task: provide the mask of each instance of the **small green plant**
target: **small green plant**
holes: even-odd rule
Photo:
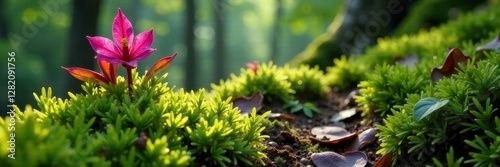
[[[462,166],[462,165],[464,158],[465,157],[460,157],[459,159],[455,160],[455,153],[453,147],[450,147],[449,151],[446,154],[446,165],[449,167],[458,167]],[[434,158],[432,159],[434,163],[437,167],[443,167],[446,166],[442,164],[438,159]]]
[[[297,100],[290,100],[282,107],[288,110],[289,108],[291,113],[296,113],[300,111],[301,111],[307,116],[311,118],[313,117],[313,112],[318,113],[322,112],[315,106],[315,105],[310,102],[306,102],[302,104]]]
[[[248,97],[252,95],[257,91],[261,91],[264,96],[264,101],[268,103],[272,101],[281,101],[285,102],[293,97],[294,91],[291,87],[291,83],[287,82],[287,79],[279,68],[271,62],[267,63],[263,63],[252,68],[245,69],[241,68],[241,73],[238,77],[234,74],[231,74],[231,78],[225,81],[221,80],[219,85],[213,84],[211,85],[213,90],[219,94],[220,94],[222,98],[225,98],[241,96],[246,96]]]
[[[322,71],[317,67],[312,68],[308,66],[304,65],[297,67],[291,67],[287,65],[283,67],[278,67],[271,62],[258,64],[256,61],[254,64],[246,64],[250,68],[245,69],[241,69],[241,74],[238,76],[231,74],[231,78],[225,81],[221,80],[219,85],[212,84],[212,89],[224,98],[243,96],[250,96],[259,90],[263,93],[265,102],[270,103],[271,101],[284,103],[292,99],[312,99],[325,97],[325,93],[327,86],[323,79],[324,75]]]

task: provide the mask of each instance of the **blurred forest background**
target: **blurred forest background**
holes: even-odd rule
[[[220,79],[228,78],[230,73],[237,73],[248,62],[258,61],[263,62],[272,60],[279,65],[283,65],[304,49],[309,42],[324,31],[343,4],[342,0],[331,1],[317,0],[174,0],[91,0],[87,1],[55,0],[25,1],[11,0],[0,0],[1,16],[0,55],[2,71],[6,70],[8,52],[14,51],[16,55],[16,103],[23,109],[25,104],[35,104],[32,92],[39,93],[42,87],[51,87],[57,97],[67,97],[68,84],[77,84],[77,91],[81,91],[80,85],[82,82],[72,78],[68,73],[62,70],[60,66],[71,67],[85,67],[83,63],[95,63],[95,53],[84,36],[103,36],[111,39],[112,21],[120,7],[134,26],[135,34],[153,28],[155,37],[152,47],[158,50],[143,61],[139,61],[138,70],[141,75],[157,60],[178,51],[178,55],[167,70],[169,74],[167,78],[168,85],[187,89],[210,88],[210,83],[218,83]],[[97,17],[96,34],[86,32],[92,32],[92,24],[82,24],[93,17]],[[0,105],[5,106],[7,102],[5,93],[0,99]],[[1,85],[6,85],[6,72],[2,72]],[[76,57],[69,54],[82,54],[82,49],[89,53]],[[124,76],[125,70],[120,66],[120,75]],[[72,27],[72,22],[77,22],[77,27]],[[6,86],[2,86],[2,92],[6,91]],[[100,71],[95,64],[95,70]],[[71,34],[81,34],[76,36]]]
[[[80,92],[82,82],[75,79],[60,67],[91,67],[99,71],[94,59],[95,53],[84,36],[103,36],[111,39],[111,27],[118,8],[121,8],[134,27],[135,34],[153,28],[155,38],[152,47],[158,50],[143,61],[139,61],[138,72],[142,75],[157,60],[178,51],[178,55],[167,70],[169,74],[167,78],[168,85],[191,90],[202,88],[210,89],[210,83],[219,83],[219,79],[227,79],[231,73],[239,73],[240,68],[245,68],[245,63],[256,61],[263,62],[272,61],[278,65],[284,65],[305,50],[308,45],[323,34],[328,33],[328,29],[341,23],[335,21],[345,11],[360,6],[364,6],[363,11],[368,14],[366,8],[371,6],[372,1],[348,0],[160,0],[40,0],[36,1],[20,0],[0,0],[0,53],[2,75],[0,79],[1,91],[5,93],[7,80],[6,71],[8,52],[15,52],[16,56],[16,104],[22,108],[27,104],[36,105],[32,92],[39,93],[42,87],[52,87],[55,96],[66,98],[68,91]],[[422,28],[428,28],[450,19],[456,18],[460,12],[453,5],[461,5],[470,10],[475,7],[463,2],[473,2],[464,0],[453,1],[449,0],[402,0],[405,10],[404,15],[413,22],[404,20],[396,34],[413,33]],[[1,108],[7,104],[6,93],[0,96]],[[385,5],[400,1],[394,0],[377,0]],[[432,18],[430,25],[423,21],[423,17]],[[121,67],[120,75],[124,76],[125,70]],[[418,2],[421,7],[413,6],[413,2]],[[416,10],[408,12],[409,5]],[[473,3],[478,4],[487,0],[482,0]],[[366,24],[366,18],[360,22]],[[380,36],[390,35],[382,33]],[[328,62],[333,62],[331,57]]]

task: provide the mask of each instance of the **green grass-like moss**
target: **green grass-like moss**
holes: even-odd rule
[[[23,112],[16,108],[16,151],[17,155],[15,160],[8,158],[6,149],[1,150],[0,166],[49,166],[53,165],[76,166],[194,166],[205,165],[209,166],[246,165],[251,166],[253,162],[263,163],[263,159],[267,156],[262,152],[265,147],[261,142],[268,136],[260,134],[264,127],[260,124],[267,114],[257,115],[255,111],[251,115],[241,116],[239,110],[233,108],[230,99],[223,99],[216,95],[208,100],[205,96],[205,91],[194,92],[174,91],[161,81],[165,79],[166,75],[143,82],[143,78],[134,74],[133,92],[129,93],[127,89],[127,82],[120,76],[116,85],[97,86],[92,83],[86,83],[82,86],[86,93],[80,94],[69,93],[70,99],[62,99],[53,97],[51,88],[43,89],[40,95],[35,95],[40,110],[34,110],[29,107]],[[8,141],[8,118],[0,120],[0,140]],[[8,143],[0,142],[0,148],[8,148]]]

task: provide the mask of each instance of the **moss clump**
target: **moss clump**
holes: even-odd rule
[[[225,81],[221,80],[219,85],[213,84],[211,85],[215,93],[220,94],[222,98],[225,98],[241,96],[250,96],[260,90],[263,94],[266,103],[275,102],[286,102],[292,99],[302,99],[322,97],[325,96],[326,84],[322,79],[325,74],[316,67],[312,68],[305,65],[295,68],[286,65],[283,67],[279,67],[270,62],[256,65],[256,69],[241,69],[241,74],[238,76],[231,74],[231,78]]]
[[[4,141],[0,145],[2,166],[48,166],[52,165],[79,166],[197,166],[201,165],[214,166],[241,165],[253,165],[252,162],[259,162],[263,164],[265,146],[260,142],[268,136],[260,134],[263,129],[261,122],[268,113],[258,116],[255,111],[251,115],[241,116],[239,109],[234,109],[229,101],[216,96],[206,100],[204,91],[186,93],[182,90],[175,92],[162,82],[166,75],[160,78],[153,78],[146,82],[134,73],[133,92],[127,91],[128,85],[121,76],[116,85],[104,85],[100,87],[92,83],[86,83],[83,87],[85,94],[75,94],[69,93],[70,99],[65,100],[51,96],[51,89],[42,89],[41,95],[35,95],[40,111],[27,108],[24,113],[17,109],[16,140],[16,149],[21,156],[17,156],[16,160],[8,159],[5,151],[8,146]],[[0,133],[8,134],[7,120],[1,120]]]

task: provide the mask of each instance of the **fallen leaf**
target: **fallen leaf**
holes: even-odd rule
[[[376,167],[389,167],[391,166],[391,162],[393,155],[392,157],[392,153],[388,153],[384,155],[376,162],[377,163],[373,166]]]
[[[232,100],[234,109],[235,108],[237,107],[241,110],[241,114],[248,114],[252,112],[253,108],[256,108],[257,111],[261,109],[264,96],[262,95],[261,91],[257,91],[253,96],[249,98],[247,97],[239,97],[235,98]]]
[[[395,58],[395,62],[399,63],[402,66],[409,65],[407,66],[411,69],[414,68],[416,63],[418,63],[419,60],[417,55],[414,53],[409,54],[407,57],[402,58],[404,57],[399,57],[399,56]]]
[[[289,121],[293,121],[294,119],[294,117],[290,115],[282,113],[271,113],[266,117],[269,118],[278,118],[283,119]]]
[[[343,110],[339,112],[334,114],[330,120],[332,121],[330,122],[338,122],[345,119],[349,118],[356,114],[356,108],[350,108],[352,109]]]
[[[496,48],[500,47],[500,34],[495,37],[497,38],[495,38],[491,41],[490,42],[480,46],[476,47],[476,53],[479,54],[483,54],[483,52],[488,51],[495,51],[496,49]]]
[[[472,59],[468,56],[463,54],[460,50],[456,48],[452,48],[448,53],[447,57],[443,65],[439,67],[433,69],[431,73],[431,79],[434,83],[438,81],[444,77],[450,77],[454,74],[457,74],[458,72],[457,68],[459,63],[463,65],[466,65],[468,60]]]
[[[420,100],[416,103],[414,107],[413,112],[414,117],[417,122],[419,121],[428,115],[444,106],[445,105],[449,102],[449,100],[445,100],[439,101],[436,99],[431,97],[427,97]]]
[[[336,144],[340,142],[355,138],[357,135],[357,133],[351,133],[344,129],[336,126],[321,126],[319,127],[315,127],[311,129],[311,134],[316,135],[316,137],[309,137],[310,140],[324,144]],[[329,138],[326,140],[324,140],[324,137]]]
[[[315,153],[311,154],[311,158],[314,164],[319,167],[363,167],[367,164],[368,160],[366,159],[368,159],[365,153],[357,151],[351,152],[345,152],[345,153],[341,155],[337,153],[327,151],[329,152]]]
[[[372,128],[370,128],[362,132],[351,142],[345,145],[345,151],[355,151],[359,150],[363,147],[372,143],[375,141],[377,132]]]

